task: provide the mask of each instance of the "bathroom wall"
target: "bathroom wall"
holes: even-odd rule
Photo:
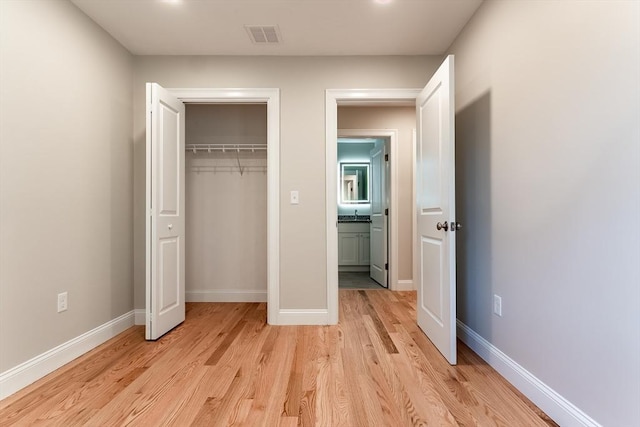
[[[266,151],[246,152],[198,152],[194,154],[188,151],[186,157],[186,263],[186,301],[266,301],[267,265],[267,194]],[[246,105],[240,104],[224,105],[186,104],[186,144],[267,144],[266,105]]]
[[[398,181],[395,187],[398,192],[398,275],[398,280],[412,280],[413,229],[412,225],[413,193],[413,133],[416,121],[415,107],[349,107],[338,107],[338,129],[394,129],[398,131],[398,145],[397,149],[398,161]]]

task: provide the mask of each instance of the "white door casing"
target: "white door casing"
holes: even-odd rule
[[[280,277],[279,270],[280,260],[279,256],[280,216],[279,208],[280,162],[280,102],[279,89],[273,88],[171,88],[166,90],[173,96],[184,103],[230,104],[243,103],[266,103],[267,107],[267,202],[268,246],[267,251],[267,323],[272,324],[291,324],[287,316],[283,314],[279,306],[279,293]],[[147,149],[147,183],[150,183],[151,165],[149,143]],[[148,226],[146,240],[148,246],[151,241],[150,230]],[[146,302],[147,310],[146,317],[149,318],[150,301],[148,297]],[[151,129],[150,115],[147,114],[147,129]],[[147,256],[147,274],[150,266],[149,250]],[[150,132],[146,132],[149,139]],[[151,100],[147,99],[148,106]],[[148,91],[147,98],[151,95]]]
[[[386,144],[382,143],[377,145],[370,153],[371,171],[370,182],[371,218],[370,229],[370,277],[381,285],[387,288],[387,272],[385,266],[387,259],[387,232],[385,211],[386,205],[386,167],[385,162]]]
[[[417,320],[420,327],[451,365],[456,364],[456,276],[455,219],[455,149],[454,126],[454,59],[451,54],[445,60],[416,99],[417,124],[416,165],[416,245],[414,249],[414,278],[417,282]]]
[[[147,154],[146,199],[146,301],[147,310],[145,339],[156,340],[185,320],[185,247],[184,243],[185,229],[185,182],[184,178],[185,108],[183,103],[159,85],[155,83],[147,83],[147,122],[146,145]]]

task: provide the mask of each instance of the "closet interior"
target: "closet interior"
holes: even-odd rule
[[[267,290],[267,104],[187,104],[185,117],[186,167],[186,212],[185,268],[187,301],[266,301]]]

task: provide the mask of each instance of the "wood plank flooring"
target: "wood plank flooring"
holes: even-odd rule
[[[415,324],[415,292],[340,290],[340,324],[335,326],[270,326],[266,324],[266,305],[254,303],[188,303],[186,322],[156,342],[145,342],[143,327],[136,326],[28,387],[0,402],[0,425],[103,426],[313,426],[552,426],[557,425],[463,344],[458,343],[459,365],[451,367]]]

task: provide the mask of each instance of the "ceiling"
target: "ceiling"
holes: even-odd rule
[[[132,53],[138,55],[421,55],[438,55],[443,54],[479,6],[483,0],[70,0]],[[276,44],[258,44],[251,41],[244,25],[278,25],[282,42]]]

